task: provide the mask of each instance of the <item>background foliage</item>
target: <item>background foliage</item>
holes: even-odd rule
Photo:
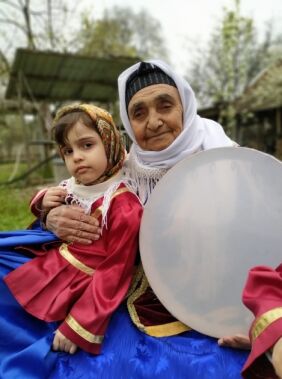
[[[141,59],[156,57],[169,61],[169,57],[160,22],[145,10],[136,12],[133,8],[117,6],[107,10],[99,17],[89,9],[78,10],[78,2],[63,0],[0,0],[0,97],[0,105],[4,104],[4,95],[15,52],[18,47],[83,54],[96,57],[137,56]],[[259,37],[256,26],[252,18],[241,16],[240,0],[233,0],[233,5],[224,9],[207,45],[200,49],[195,42],[192,48],[198,54],[192,54],[195,58],[187,72],[187,77],[196,94],[200,108],[218,107],[220,111],[220,119],[229,135],[234,138],[237,121],[236,115],[238,99],[258,74],[282,57],[282,34],[274,35],[271,22],[263,35]],[[44,125],[39,127],[36,118],[26,120],[27,130],[23,129],[20,117],[15,113],[0,112],[0,163],[7,161],[13,162],[19,154],[27,133],[34,139],[44,138]],[[23,187],[24,183],[19,183],[23,188],[0,187],[1,213],[0,230],[27,226],[32,220],[27,204],[34,189]],[[261,104],[265,98],[272,98],[276,105],[281,105],[281,80],[277,82],[277,76],[273,70],[267,86],[257,88],[253,93],[252,104]],[[13,165],[2,165],[0,167],[0,182],[9,178],[14,169]],[[247,106],[242,110],[241,121],[251,116]],[[43,104],[46,108],[48,117],[48,108],[53,110],[61,104]],[[25,164],[18,164],[18,176],[25,167]],[[190,60],[190,49],[182,55]]]
[[[222,19],[220,23],[215,29],[212,35],[209,43],[206,49],[198,51],[197,58],[193,64],[191,70],[188,74],[192,87],[196,91],[198,99],[202,107],[213,106],[218,106],[220,109],[220,122],[225,125],[227,133],[233,138],[235,138],[236,124],[236,101],[260,72],[276,61],[278,57],[282,57],[282,35],[274,36],[271,23],[268,26],[262,39],[259,39],[256,27],[252,19],[241,15],[239,0],[234,0],[234,7],[230,9],[224,9]],[[277,88],[278,90],[278,84],[273,83],[265,90],[270,92]],[[262,96],[269,96],[265,92],[261,93],[257,92],[257,102],[260,102]],[[241,119],[248,116],[248,110],[246,109],[244,114]]]
[[[0,231],[11,230],[24,229],[28,227],[34,220],[34,216],[30,212],[28,206],[30,200],[32,195],[36,192],[36,188],[18,188],[0,187],[1,218],[0,219]]]

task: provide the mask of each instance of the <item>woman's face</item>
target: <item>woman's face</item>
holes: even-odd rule
[[[156,84],[144,88],[137,92],[132,98],[129,103],[128,108],[129,121],[130,121],[137,143],[143,150],[152,151],[160,151],[168,147],[176,138],[181,132],[183,128],[183,110],[178,91],[175,87],[165,84]]]

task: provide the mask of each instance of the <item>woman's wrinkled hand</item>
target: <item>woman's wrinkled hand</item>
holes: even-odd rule
[[[74,354],[77,350],[77,345],[75,344],[67,338],[58,330],[55,332],[55,336],[53,342],[52,347],[54,351],[62,351],[70,354]]]
[[[273,348],[272,358],[272,362],[277,375],[278,375],[278,377],[282,379],[282,338],[280,338],[276,343]]]
[[[85,214],[83,209],[79,206],[61,205],[61,206],[51,209],[47,216],[46,221],[46,228],[51,231],[59,238],[65,241],[70,242],[76,242],[87,245],[100,238],[101,232],[98,220],[91,216]]]
[[[238,335],[224,337],[219,339],[218,342],[219,345],[223,347],[229,347],[248,350],[251,348],[251,345],[249,337],[245,335],[240,334],[236,334]]]

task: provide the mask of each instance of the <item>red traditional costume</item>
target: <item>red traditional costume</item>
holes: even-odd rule
[[[243,294],[243,303],[253,312],[255,319],[250,328],[250,337],[252,344],[252,349],[242,373],[244,377],[252,379],[261,378],[270,379],[277,378],[272,365],[266,355],[267,352],[271,350],[273,346],[282,336],[282,263],[275,270],[268,267],[260,266],[254,268],[250,270],[246,285]]]
[[[69,339],[83,349],[94,354],[99,353],[102,340],[112,313],[124,299],[131,282],[138,243],[138,234],[142,212],[142,208],[137,197],[122,184],[112,195],[110,206],[107,212],[107,225],[103,229],[102,237],[90,245],[83,245],[76,243],[62,244],[58,247],[50,248],[46,251],[32,251],[37,257],[7,275],[5,281],[18,302],[30,313],[40,319],[47,321],[63,321],[58,329]],[[101,220],[103,197],[99,197],[93,204],[91,208],[91,215]],[[40,202],[40,196],[36,196],[36,200]]]

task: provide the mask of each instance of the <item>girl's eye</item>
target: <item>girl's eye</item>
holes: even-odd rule
[[[66,156],[70,155],[72,153],[72,149],[70,148],[63,148],[62,151],[63,155]]]
[[[89,143],[86,143],[83,145],[85,149],[89,149],[90,148],[93,146],[93,143],[87,142]]]

